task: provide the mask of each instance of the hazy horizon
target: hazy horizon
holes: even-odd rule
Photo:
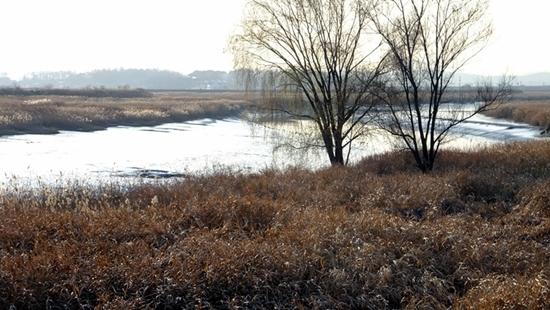
[[[105,69],[149,69],[168,70],[186,74],[199,70],[216,70],[228,72],[232,70],[232,55],[224,52],[228,39],[240,20],[246,0],[208,0],[184,3],[175,0],[135,1],[120,0],[115,2],[106,0],[88,1],[53,0],[48,2],[36,0],[22,0],[5,3],[0,23],[0,29],[4,29],[3,37],[4,46],[0,59],[0,72],[5,73],[12,79],[19,80],[26,74],[37,72],[55,72],[59,71],[86,72]],[[481,75],[499,75],[506,73],[519,76],[542,72],[550,72],[550,63],[547,59],[547,45],[542,34],[546,26],[545,16],[550,9],[550,2],[543,0],[524,0],[521,5],[512,0],[492,0],[490,12],[495,30],[492,40],[486,48],[460,72]]]

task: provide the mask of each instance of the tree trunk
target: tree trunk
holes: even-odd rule
[[[334,141],[332,135],[328,133],[323,133],[323,137],[325,148],[331,164],[333,166],[345,165],[344,155],[343,152],[342,139],[335,138]]]
[[[338,165],[345,165],[343,148],[342,144],[343,144],[342,140],[344,140],[340,137],[337,137],[335,143],[335,150],[334,148],[335,156],[335,162],[331,162],[333,166]]]
[[[415,159],[417,167],[424,173],[428,173],[429,172],[433,169],[433,164],[436,156],[432,156],[426,155],[430,153],[425,150],[411,149],[410,149]],[[420,155],[424,153],[424,156]]]

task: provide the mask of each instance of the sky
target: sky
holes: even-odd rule
[[[30,72],[55,71],[85,72],[99,69],[136,68],[170,70],[188,74],[195,70],[217,70],[228,71],[232,69],[232,56],[225,51],[230,35],[240,21],[246,0],[47,0],[2,0],[0,15],[0,70],[15,80]],[[490,13],[495,27],[495,32],[490,43],[462,72],[489,75],[497,75],[507,72],[513,75],[522,75],[545,71],[550,72],[550,24],[547,20],[550,7],[550,0],[492,0]]]
[[[488,46],[472,61],[464,68],[463,72],[486,75],[498,75],[506,73],[513,75],[523,75],[541,72],[550,72],[550,23],[548,16],[550,9],[550,0],[492,0],[490,10],[494,28],[494,32]]]

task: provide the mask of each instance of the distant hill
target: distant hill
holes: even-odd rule
[[[517,77],[516,81],[517,81],[519,85],[528,86],[549,86],[550,84],[550,72],[541,72],[543,73],[539,73],[533,74]]]
[[[531,75],[516,76],[514,81],[514,85],[519,86],[550,86],[550,72],[540,72],[542,73],[529,74]],[[491,79],[494,83],[500,80],[501,76],[485,76],[472,74],[458,73],[453,80],[453,86],[469,84],[475,85],[474,84],[485,79]]]
[[[102,87],[109,88],[140,88],[152,90],[196,90],[200,89],[223,90],[231,90],[238,89],[235,72],[215,71],[195,71],[186,75],[175,71],[152,69],[107,69],[81,73],[67,71],[51,72],[38,72],[29,74],[20,80],[12,80],[5,74],[0,73],[0,86],[18,86],[26,88],[94,88]],[[550,86],[550,72],[539,73],[516,77],[514,83],[518,87]],[[485,79],[490,79],[495,83],[499,81],[500,76],[492,76],[486,77],[479,75],[463,73],[457,73],[453,79],[452,86],[467,85],[473,85]]]
[[[53,72],[40,72],[28,74],[20,80],[15,81],[10,79],[5,75],[0,75],[0,85],[5,86],[11,86],[15,85],[25,88],[96,88],[100,87],[109,88],[137,88],[161,90],[174,89],[172,90],[211,89],[235,89],[235,81],[234,74],[230,72],[218,71],[195,71],[189,75],[185,75],[174,71],[150,69],[109,69],[105,70],[99,70],[83,73],[79,73],[67,71]]]
[[[10,86],[17,82],[16,81],[11,79],[4,73],[0,73],[0,86]]]

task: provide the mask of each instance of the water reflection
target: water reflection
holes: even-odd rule
[[[15,176],[19,178],[48,180],[62,178],[96,179],[116,176],[130,178],[178,177],[229,168],[247,173],[271,167],[282,168],[294,165],[315,169],[326,165],[327,161],[322,149],[316,152],[309,152],[306,156],[298,151],[296,155],[272,151],[280,140],[280,133],[264,129],[260,130],[251,128],[249,124],[237,118],[220,120],[206,119],[198,121],[149,127],[115,127],[102,131],[86,133],[78,132],[64,132],[54,135],[25,135],[0,138],[0,169],[4,183]],[[537,138],[538,132],[536,128],[488,118],[481,116],[477,116],[457,129],[453,132],[461,137],[451,141],[446,147],[474,148],[502,142]],[[353,162],[366,155],[383,152],[391,148],[384,135],[379,133],[355,144]]]

